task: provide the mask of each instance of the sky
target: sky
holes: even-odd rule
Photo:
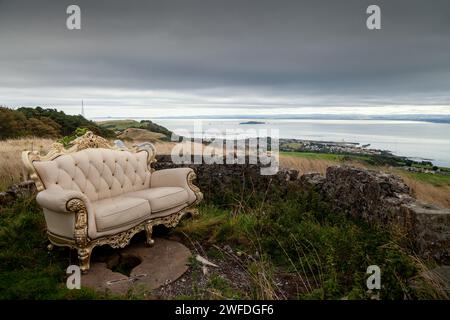
[[[0,0],[0,105],[12,107],[37,106],[57,108],[71,114],[79,114],[84,99],[86,117],[146,117],[219,115],[332,114],[450,114],[450,0],[392,0],[307,1],[299,0],[212,0],[88,1],[70,0],[42,1]],[[76,3],[81,9],[81,30],[67,30],[66,25],[66,7]],[[367,6],[375,4],[381,8],[381,30],[367,30]]]

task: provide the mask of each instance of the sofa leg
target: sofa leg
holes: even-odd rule
[[[153,228],[152,224],[146,224],[145,226],[146,236],[147,238],[146,243],[149,247],[150,246],[154,244],[154,240],[152,238],[152,234]]]
[[[90,260],[92,249],[91,247],[83,247],[85,248],[81,248],[77,249],[80,266],[80,269],[82,273],[86,273],[90,268]]]
[[[191,216],[195,217],[200,215],[200,214],[197,208],[191,208],[192,209],[189,209],[190,214],[191,212]]]

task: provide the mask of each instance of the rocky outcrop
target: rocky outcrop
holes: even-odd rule
[[[333,206],[335,210],[340,210],[354,217],[361,218],[371,223],[376,223],[385,226],[391,226],[400,227],[415,243],[418,253],[424,258],[433,258],[444,263],[450,263],[450,210],[423,203],[412,197],[409,187],[398,177],[393,175],[369,170],[343,166],[328,167],[325,178],[318,173],[313,173],[301,176],[299,180],[304,187],[313,189],[323,195]]]
[[[355,217],[361,217],[368,221],[377,221],[382,223],[399,222],[397,217],[392,212],[401,205],[415,200],[410,195],[409,187],[399,178],[393,175],[382,173],[351,167],[336,167],[328,167],[325,177],[315,174],[303,175],[300,180],[306,186],[312,187],[331,200],[335,207]]]
[[[0,206],[14,201],[19,198],[21,198],[32,195],[36,190],[36,188],[34,182],[30,180],[31,181],[26,181],[18,184],[12,185],[8,190],[4,192],[0,192]]]

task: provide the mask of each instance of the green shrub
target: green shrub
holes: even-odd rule
[[[82,136],[87,133],[88,129],[86,128],[77,128],[74,133],[68,136],[65,136],[59,139],[58,142],[64,145],[65,148],[67,148],[71,145],[72,141],[76,139],[78,137]]]

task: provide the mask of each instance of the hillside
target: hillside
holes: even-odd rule
[[[114,132],[106,128],[102,128],[92,121],[86,119],[80,115],[68,115],[61,111],[54,109],[44,109],[40,107],[33,108],[23,107],[15,110],[5,107],[0,107],[0,140],[12,138],[29,137],[55,138],[70,135],[78,128],[86,128],[101,136],[109,138],[114,136]]]
[[[141,124],[137,121],[133,120],[108,120],[106,121],[98,121],[97,124],[102,127],[117,131],[121,131],[126,129],[129,128],[139,128]]]
[[[96,123],[102,128],[114,131],[120,134],[125,130],[130,128],[137,129],[141,129],[149,131],[153,133],[160,134],[158,139],[165,141],[170,141],[170,137],[173,135],[172,131],[149,120],[141,120],[140,122],[133,120],[115,120],[101,121]],[[157,136],[154,135],[152,139]],[[139,131],[133,131],[135,133]]]
[[[165,139],[166,137],[163,133],[152,132],[145,129],[133,128],[128,128],[118,135],[117,136],[118,139],[145,142],[143,141],[156,142]]]

